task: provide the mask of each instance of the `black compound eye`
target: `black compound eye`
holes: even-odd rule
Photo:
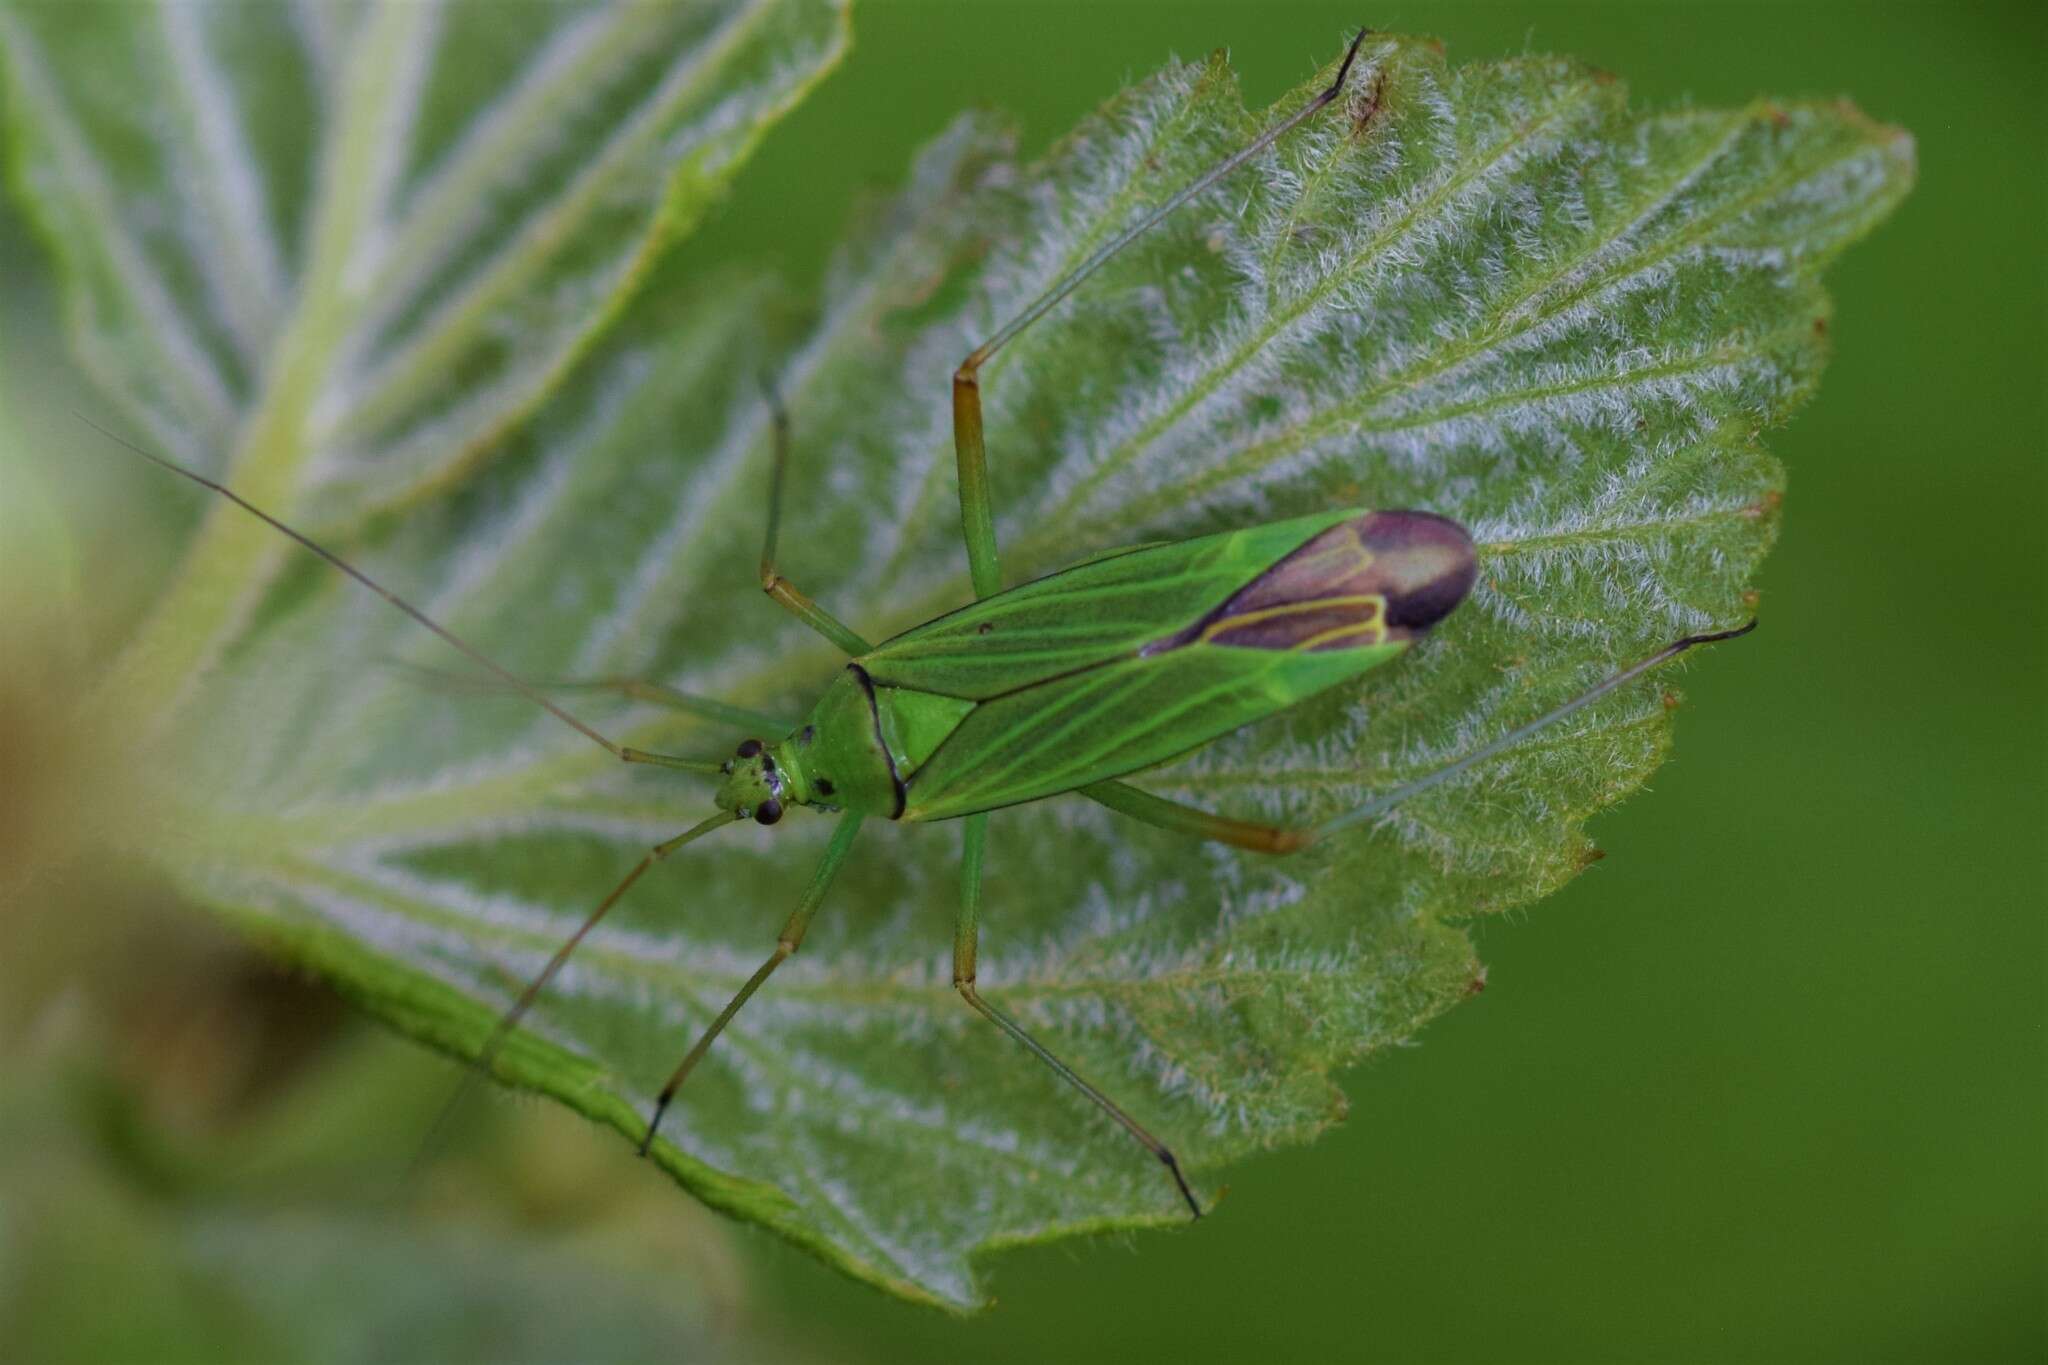
[[[750,758],[754,757],[762,752],[763,746],[759,740],[750,738],[740,743],[737,749],[737,755],[741,758]]]
[[[783,813],[783,806],[779,800],[771,798],[760,803],[754,813],[754,819],[761,825],[773,825],[779,821]]]

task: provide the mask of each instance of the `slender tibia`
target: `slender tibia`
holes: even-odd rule
[[[624,677],[589,679],[527,679],[531,686],[548,693],[573,692],[608,693],[677,710],[745,735],[782,734],[790,728],[787,722],[740,706],[686,692],[658,682]],[[390,665],[443,690],[517,695],[497,679],[434,668],[403,661],[390,661]]]
[[[1103,1111],[1164,1166],[1195,1219],[1203,1214],[1174,1153],[1112,1100],[1068,1066],[1015,1021],[984,999],[976,988],[978,924],[982,866],[986,837],[987,813],[970,816],[963,823],[962,890],[961,912],[956,920],[953,983],[966,1004],[990,1021]]]
[[[1394,788],[1354,808],[1325,821],[1313,828],[1313,839],[1319,839],[1372,818],[1517,745],[1533,735],[1695,647],[1745,636],[1757,627],[1754,619],[1738,628],[1683,637],[1645,659],[1618,672],[1548,712],[1423,777]]]
[[[775,949],[719,1013],[683,1059],[660,1092],[638,1151],[643,1157],[648,1154],[662,1120],[674,1096],[726,1026],[764,982],[786,960],[797,951],[831,883],[850,850],[864,817],[851,811],[840,818],[824,856],[798,904],[784,926]]]
[[[1097,783],[1079,789],[1080,794],[1124,815],[1158,827],[1258,852],[1285,854],[1299,851],[1338,831],[1366,821],[1506,751],[1540,731],[1698,645],[1732,639],[1749,633],[1758,624],[1753,620],[1739,628],[1684,637],[1638,663],[1620,671],[1532,721],[1418,779],[1401,785],[1313,827],[1291,828],[1222,817],[1114,780]]]
[[[308,536],[242,498],[231,489],[148,450],[81,415],[82,420],[109,439],[162,468],[221,496],[292,540],[372,592],[493,675],[500,683],[537,705],[620,760],[628,762],[659,762],[664,766],[716,774],[720,765],[652,755],[618,745],[411,604]]]
[[[438,1136],[480,1075],[488,1074],[505,1041],[587,935],[650,868],[701,836],[740,818],[731,812],[721,812],[676,836],[651,848],[609,892],[555,952],[496,1023],[480,1049],[473,1067],[444,1105],[412,1165],[413,1174],[421,1170],[437,1145]]]
[[[832,616],[780,575],[777,565],[777,547],[790,445],[790,421],[772,382],[763,381],[772,419],[773,446],[769,505],[759,572],[762,589],[768,596],[850,656],[858,657],[871,651],[871,643]]]
[[[1358,51],[1369,31],[1362,28],[1348,49],[1332,83],[1303,108],[1279,122],[1151,210],[1054,283],[976,349],[957,368],[951,383],[962,524],[976,596],[987,597],[1001,588],[985,449],[979,370],[1002,347],[1051,310],[1118,253],[1174,211],[1259,155],[1339,96]]]
[[[1080,794],[1126,816],[1159,827],[1257,852],[1287,854],[1308,846],[1317,838],[1315,831],[1232,819],[1151,794],[1122,782],[1106,781],[1079,788]]]
[[[762,587],[769,597],[849,656],[857,658],[872,650],[870,642],[840,622],[772,569],[763,568]]]

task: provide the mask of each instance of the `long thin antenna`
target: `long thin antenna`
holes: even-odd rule
[[[73,412],[77,418],[113,442],[157,466],[218,494],[275,529],[373,592],[495,676],[498,680],[622,761],[646,763],[715,775],[721,770],[719,762],[675,758],[618,745],[424,613],[334,553],[221,484],[136,444],[82,413]]]
[[[1548,712],[1426,776],[1394,788],[1314,828],[1313,839],[1319,839],[1344,828],[1366,821],[1506,750],[1539,731],[1589,705],[1644,674],[1699,645],[1732,639],[1751,633],[1759,623],[1754,619],[1739,628],[1684,637],[1641,661],[1613,675]]]

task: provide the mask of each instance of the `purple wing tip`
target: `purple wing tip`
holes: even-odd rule
[[[1448,518],[1424,511],[1397,510],[1370,512],[1354,523],[1361,542],[1373,557],[1373,570],[1387,601],[1386,624],[1413,635],[1426,631],[1451,613],[1468,596],[1477,578],[1476,547],[1465,527]]]

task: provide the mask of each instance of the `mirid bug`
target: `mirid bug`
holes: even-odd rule
[[[1156,796],[1120,781],[1396,660],[1464,602],[1478,576],[1477,550],[1463,526],[1427,511],[1342,508],[1193,539],[1111,552],[1013,588],[1001,583],[983,436],[980,368],[1132,241],[1338,99],[1365,32],[1360,32],[1326,90],[1139,218],[991,335],[953,373],[952,397],[963,534],[976,601],[874,645],[781,576],[776,551],[790,445],[789,425],[774,398],[774,461],[759,581],[764,592],[849,656],[804,720],[784,736],[747,736],[722,760],[651,753],[618,744],[321,545],[217,483],[144,450],[143,456],[237,504],[370,589],[514,690],[623,762],[655,765],[716,778],[716,813],[648,851],[594,907],[503,1015],[478,1056],[482,1070],[587,934],[651,867],[712,830],[745,819],[772,826],[800,805],[838,816],[822,860],[766,959],[698,1037],[657,1096],[639,1148],[646,1154],[674,1095],[737,1012],[799,945],[865,821],[963,820],[961,900],[954,934],[953,983],[963,1000],[1074,1087],[1163,1164],[1196,1217],[1202,1211],[1171,1149],[978,992],[976,964],[982,864],[991,811],[1075,792],[1126,816],[1200,839],[1282,856],[1361,823],[1495,755],[1697,644],[1741,634],[1752,626],[1684,638],[1459,760],[1307,829],[1234,820]],[[650,683],[589,683],[660,701],[666,691]]]

